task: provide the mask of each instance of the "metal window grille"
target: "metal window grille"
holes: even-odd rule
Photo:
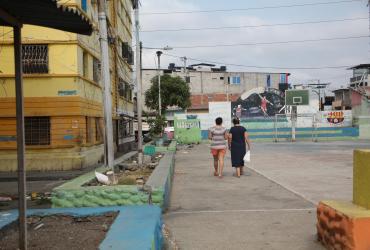
[[[25,144],[28,145],[50,145],[50,117],[25,117]]]
[[[103,132],[100,122],[100,118],[95,118],[95,123],[96,135],[95,133],[96,137],[96,142],[100,142],[102,140],[102,136]]]
[[[83,54],[82,63],[83,61],[83,76],[87,78],[89,77],[89,71],[88,73],[89,69],[88,56],[87,52],[84,51]]]
[[[97,83],[101,82],[100,81],[101,71],[101,64],[98,59],[94,58],[93,61],[93,81]]]
[[[120,97],[125,97],[125,87],[124,80],[120,78],[119,79],[118,90]]]
[[[132,88],[129,83],[128,83],[121,78],[119,78],[118,89],[119,95],[122,97],[126,98],[127,100],[131,100],[132,98]]]
[[[134,55],[133,51],[131,47],[127,42],[123,42],[122,45],[122,57],[125,59],[127,59],[127,63],[131,65],[135,64],[134,63]]]
[[[120,120],[118,124],[119,134],[119,138],[124,138],[130,135],[129,130],[130,129],[129,126],[129,122],[126,120]]]
[[[28,74],[43,74],[48,73],[48,45],[22,45],[22,55],[23,73]]]
[[[92,135],[92,131],[93,133],[92,128],[91,119],[93,118],[89,117],[86,116],[85,118],[86,126],[86,143],[91,143],[93,138]]]
[[[125,82],[125,86],[126,94],[125,96],[127,100],[131,100],[132,98],[132,91],[131,87],[129,83]]]

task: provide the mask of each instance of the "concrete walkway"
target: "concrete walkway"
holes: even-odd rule
[[[229,156],[225,169],[225,177],[220,180],[212,175],[212,158],[207,144],[201,144],[189,150],[181,150],[177,152],[175,174],[170,208],[163,218],[171,231],[180,249],[285,249],[323,249],[316,241],[315,232],[316,213],[314,204],[294,192],[256,172],[249,170],[250,176],[243,176],[239,179],[232,176]],[[255,151],[263,152],[265,144],[254,144]],[[277,158],[284,155],[275,154]]]

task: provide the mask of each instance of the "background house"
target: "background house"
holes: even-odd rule
[[[208,112],[209,108],[209,102],[235,101],[239,98],[241,94],[252,89],[260,87],[269,88],[274,88],[284,90],[288,88],[288,81],[289,73],[250,72],[229,72],[225,66],[216,67],[216,65],[203,63],[190,65],[185,70],[184,67],[179,67],[172,63],[168,67],[168,69],[160,69],[161,74],[170,74],[173,76],[179,76],[182,78],[189,84],[191,93],[191,107],[189,107],[187,111],[188,113],[195,112]],[[158,74],[158,69],[143,69],[143,77],[142,81],[143,97],[145,100],[145,91],[149,89],[151,85],[151,79]]]
[[[341,88],[333,91],[335,95],[335,99],[332,104],[332,108],[335,110],[350,110],[352,106],[351,101],[351,94],[350,89],[346,88]]]

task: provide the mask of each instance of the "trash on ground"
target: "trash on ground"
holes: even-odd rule
[[[34,226],[34,230],[37,230],[44,226],[44,225],[45,224],[42,223],[38,224],[35,228]]]
[[[2,198],[0,195],[0,202],[8,201],[12,201],[12,198],[10,197],[6,197],[2,196]]]
[[[98,182],[105,185],[109,185],[110,184],[108,176],[95,171],[95,175],[97,180],[98,180]]]

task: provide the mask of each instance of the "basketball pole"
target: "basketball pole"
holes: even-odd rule
[[[291,118],[292,126],[292,142],[295,142],[296,140],[296,129],[297,113],[297,106],[292,106]]]

